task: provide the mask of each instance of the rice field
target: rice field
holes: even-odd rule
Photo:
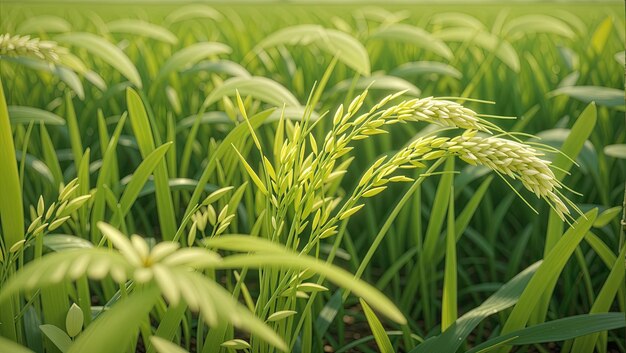
[[[381,352],[440,353],[473,352],[626,352],[625,267],[626,196],[625,11],[623,2],[533,3],[336,3],[22,2],[2,1],[0,13],[0,352],[147,352],[151,353],[212,352]]]

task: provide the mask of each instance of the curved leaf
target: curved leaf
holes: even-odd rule
[[[172,142],[168,142],[156,148],[145,157],[130,178],[129,182],[126,185],[123,193],[119,200],[119,204],[121,216],[125,216],[139,195],[144,185],[157,166],[162,160],[172,144]]]
[[[194,64],[200,60],[213,56],[223,54],[227,54],[231,52],[231,48],[225,44],[214,42],[200,42],[184,48],[172,55],[164,64],[160,70],[155,80],[157,82],[158,82],[174,71],[183,69],[187,66]]]
[[[575,34],[567,24],[559,19],[548,15],[538,15],[533,14],[518,17],[511,20],[506,23],[502,31],[504,35],[507,35],[517,39],[529,34],[540,33],[544,33],[556,35],[572,39],[576,36]]]
[[[68,250],[73,249],[84,249],[93,248],[94,246],[91,242],[85,239],[75,236],[71,235],[59,234],[55,234],[51,235],[46,235],[43,239],[43,244],[47,247],[56,252]]]
[[[169,341],[157,336],[151,336],[150,341],[158,353],[188,353],[188,351],[177,345]]]
[[[355,83],[355,88],[361,90],[367,89],[372,90],[385,90],[397,92],[406,90],[406,94],[411,95],[416,97],[420,95],[421,90],[408,81],[399,77],[382,75],[375,75],[368,77],[362,77]],[[331,93],[340,92],[344,92],[350,89],[353,84],[353,79],[348,79],[340,82],[331,89]]]
[[[135,85],[141,89],[142,83],[140,76],[132,62],[121,49],[99,36],[90,33],[82,32],[77,32],[56,36],[55,40],[85,49],[93,55],[99,57],[117,70],[125,77]]]
[[[374,312],[364,300],[360,298],[360,303],[362,307],[371,330],[374,337],[380,353],[393,353],[395,352],[392,345],[390,340],[383,326],[378,318]]]
[[[415,61],[403,64],[394,69],[390,73],[390,75],[401,77],[414,76],[424,74],[437,74],[444,75],[459,79],[463,76],[460,71],[450,65],[438,62],[428,61]]]
[[[395,23],[399,22],[406,19],[410,17],[410,12],[405,10],[405,11],[392,12],[382,7],[376,6],[367,6],[357,10],[354,15],[359,15],[366,19],[375,21],[386,24]]]
[[[67,352],[71,345],[72,345],[72,341],[68,335],[62,330],[56,326],[49,324],[39,325],[40,329],[49,340],[63,353]]]
[[[304,46],[315,45],[320,49],[332,55],[338,56],[338,60],[363,75],[368,76],[370,73],[370,62],[368,53],[362,43],[347,33],[332,29],[328,29],[318,25],[307,24],[305,25],[298,25],[282,29],[273,33],[268,36],[255,47],[254,51],[257,52],[264,49],[281,45],[300,45]]]
[[[24,106],[9,106],[8,110],[11,123],[16,124],[27,124],[31,122],[48,124],[51,125],[65,125],[65,120],[57,115],[51,112],[44,110],[32,107]]]
[[[542,262],[537,262],[521,272],[508,282],[502,286],[493,294],[479,306],[471,310],[462,316],[451,326],[440,335],[429,339],[412,350],[408,353],[425,353],[435,351],[442,353],[455,353],[469,335],[480,322],[489,316],[493,315],[514,305],[539,266]]]
[[[614,145],[609,145],[604,148],[604,151],[605,155],[616,158],[626,159],[626,144],[612,144]]]
[[[185,70],[182,73],[186,75],[189,74],[195,74],[199,72],[212,72],[225,74],[233,76],[246,77],[251,77],[251,74],[244,67],[237,63],[229,60],[218,60],[214,61],[204,61],[200,62]]]
[[[520,297],[518,302],[512,311],[502,329],[502,334],[508,334],[523,328],[527,323],[533,311],[542,297],[539,293],[543,293],[545,286],[550,280],[559,276],[565,265],[580,242],[591,227],[598,213],[598,209],[593,209],[577,219],[573,227],[568,230],[558,241],[551,250],[544,258],[544,260]]]
[[[433,52],[447,59],[451,59],[453,55],[451,50],[443,41],[421,28],[405,24],[396,24],[384,27],[371,34],[370,39],[377,39],[397,41],[409,43]]]
[[[567,86],[559,88],[548,93],[549,96],[566,95],[586,103],[595,102],[596,104],[611,107],[625,106],[624,98],[625,94],[624,90],[606,87],[594,86]]]
[[[172,44],[176,44],[178,41],[177,37],[167,29],[158,25],[141,20],[135,19],[120,19],[107,23],[107,27],[110,32],[119,33],[125,33],[137,35],[155,39],[161,41]]]
[[[548,322],[532,326],[503,335],[498,336],[472,348],[466,353],[486,352],[499,346],[518,345],[562,341],[582,336],[593,333],[621,328],[626,326],[626,320],[623,313],[605,313],[603,314],[592,314],[578,315]]]
[[[235,96],[237,90],[241,96],[251,96],[256,99],[273,105],[277,107],[282,107],[284,103],[288,106],[300,106],[300,104],[295,96],[283,86],[276,82],[268,78],[258,76],[254,76],[249,78],[241,77],[230,78],[221,85],[214,89],[211,93],[205,100],[203,105],[207,107],[220,100],[225,96]]]
[[[486,30],[484,24],[479,20],[472,16],[468,14],[456,12],[447,12],[433,15],[432,20],[433,23],[445,26],[458,27],[464,27],[475,30]]]
[[[515,72],[519,72],[520,68],[520,62],[518,54],[508,41],[502,40],[496,36],[488,32],[467,30],[466,28],[450,28],[437,32],[432,35],[437,38],[445,41],[474,43],[486,50],[493,53],[503,62]]]
[[[212,19],[218,21],[222,19],[222,14],[210,6],[199,4],[193,4],[189,5],[183,6],[175,10],[168,15],[165,20],[168,23],[173,23],[191,19],[196,19],[205,18]]]
[[[71,24],[67,21],[60,17],[52,15],[41,15],[39,16],[34,16],[30,17],[23,21],[17,29],[15,33],[22,34],[28,34],[40,32],[47,33],[63,32],[67,32],[71,31]]]

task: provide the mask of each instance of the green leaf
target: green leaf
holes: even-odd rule
[[[8,112],[10,117],[11,123],[16,124],[27,124],[31,122],[48,124],[51,125],[65,125],[65,120],[57,115],[51,112],[36,108],[25,106],[8,106]]]
[[[165,155],[171,146],[171,141],[156,148],[145,158],[142,161],[130,178],[130,180],[125,187],[119,202],[120,208],[120,216],[123,217],[127,214],[142,190],[147,180],[159,163],[161,163]]]
[[[620,286],[624,283],[625,269],[623,261],[626,255],[626,246],[623,246],[621,251],[613,265],[609,274],[606,280],[594,302],[590,310],[590,314],[596,313],[607,312],[610,310]],[[577,338],[572,347],[572,352],[592,353],[599,334],[594,334]]]
[[[123,129],[126,117],[126,113],[124,113],[118,122],[112,136],[107,145],[102,158],[102,162],[96,183],[95,194],[93,200],[91,216],[91,224],[94,225],[105,218],[105,205],[107,198],[107,191],[112,179],[111,173],[114,168],[114,163],[120,135]],[[98,242],[100,238],[97,227],[92,226],[91,228],[92,242]]]
[[[409,353],[424,353],[436,351],[440,353],[455,353],[469,335],[480,322],[489,316],[493,315],[514,305],[539,266],[542,262],[537,262],[527,268],[501,287],[479,306],[466,313],[444,332],[438,336],[434,337],[419,345],[414,349]]]
[[[62,251],[74,249],[84,249],[93,248],[94,246],[92,243],[85,239],[75,236],[71,235],[59,234],[54,234],[50,235],[46,235],[43,239],[43,244],[47,247],[54,251]]]
[[[372,90],[386,90],[395,92],[406,91],[406,94],[417,97],[421,94],[421,90],[405,79],[393,76],[381,75],[374,75],[372,76],[359,78],[355,84],[353,79],[344,80],[338,83],[331,89],[330,93],[345,92],[351,89],[356,89],[363,90],[367,89]]]
[[[422,256],[424,260],[428,261],[433,258],[445,219],[446,212],[450,198],[450,194],[453,184],[454,158],[448,158],[444,169],[445,173],[441,177],[436,193],[424,240],[423,251]]]
[[[91,33],[81,32],[58,35],[54,39],[57,41],[85,49],[93,55],[98,57],[113,67],[137,87],[142,88],[141,78],[132,62],[123,51],[103,38]]]
[[[374,337],[380,353],[393,353],[395,352],[388,336],[384,328],[374,312],[364,300],[361,297],[359,300],[364,312],[370,328]]]
[[[63,172],[59,163],[56,149],[51,139],[47,129],[43,123],[41,123],[40,126],[41,148],[45,163],[49,168],[54,178],[54,182],[57,186],[64,182]]]
[[[539,293],[543,293],[545,286],[559,276],[563,268],[580,242],[591,227],[598,213],[598,209],[593,209],[577,219],[575,224],[563,235],[545,257],[543,262],[520,297],[518,302],[511,313],[502,329],[502,334],[507,334],[524,327],[528,321],[531,314],[542,297]]]
[[[159,222],[164,240],[172,240],[176,232],[176,222],[172,197],[168,182],[169,178],[165,159],[161,159],[154,171],[154,179],[156,187],[156,194],[157,210],[159,217]],[[142,101],[137,92],[129,87],[126,91],[126,97],[132,128],[138,144],[142,157],[147,158],[155,149],[155,141],[147,114]]]
[[[233,339],[222,343],[221,346],[226,348],[244,350],[242,349],[247,349],[251,347],[249,343],[241,339]]]
[[[159,25],[136,19],[120,19],[107,23],[107,27],[110,32],[119,33],[127,33],[155,39],[161,41],[171,44],[176,44],[178,41],[177,37],[167,29]]]
[[[622,207],[620,206],[614,206],[616,207],[609,208],[600,213],[596,219],[592,227],[599,228],[603,227],[607,225],[621,213]]]
[[[557,154],[553,161],[553,165],[555,168],[554,173],[558,180],[562,180],[565,175],[565,173],[571,169],[573,162],[581,151],[585,142],[589,137],[593,131],[597,120],[597,113],[595,104],[590,103],[580,115],[574,124],[567,137],[560,149],[563,154]]]
[[[214,103],[219,101],[226,96],[235,96],[237,91],[243,96],[251,96],[256,99],[270,104],[276,107],[281,107],[284,105],[295,107],[299,107],[300,103],[294,95],[282,85],[275,81],[268,78],[257,76],[251,77],[234,77],[227,80],[221,85],[215,88],[206,98],[203,104],[204,107],[207,107]]]
[[[185,75],[193,75],[197,74],[201,72],[206,72],[226,74],[231,76],[246,77],[252,77],[249,71],[238,63],[228,60],[217,60],[213,61],[202,61],[181,72]]]
[[[83,314],[81,308],[74,302],[68,311],[66,318],[66,331],[70,337],[74,337],[80,333],[82,329],[84,320]]]
[[[0,336],[0,351],[4,352],[21,353],[33,353],[35,352],[26,347],[24,347],[2,336]]]
[[[227,54],[232,51],[230,47],[225,44],[214,42],[200,42],[184,48],[173,54],[162,66],[155,80],[155,84],[159,82],[171,73],[175,71],[179,71],[188,66],[192,65],[205,58],[223,54]]]
[[[556,35],[571,39],[575,38],[575,34],[566,23],[559,19],[548,15],[536,15],[534,14],[522,16],[512,19],[505,24],[502,31],[503,33],[516,39],[521,38],[529,34],[542,33]]]
[[[604,154],[611,157],[615,158],[626,159],[626,144],[615,144],[611,145],[607,145],[604,149]]]
[[[339,60],[362,75],[369,76],[371,71],[368,53],[362,43],[347,33],[313,24],[303,24],[284,28],[273,33],[267,36],[254,48],[254,52],[259,52],[260,50],[283,45],[299,45],[307,47],[314,46],[334,56],[337,56]]]
[[[45,324],[39,326],[41,330],[44,334],[62,353],[67,353],[72,344],[71,338],[62,330],[54,325]]]
[[[448,76],[459,79],[464,75],[457,69],[450,65],[438,62],[430,61],[415,61],[403,64],[390,71],[390,75],[407,78],[418,75],[429,74],[436,74]]]
[[[452,59],[453,55],[449,47],[440,39],[421,28],[405,24],[392,24],[394,25],[385,26],[373,33],[369,38],[402,42],[412,44],[433,52],[447,59]]]
[[[448,219],[446,233],[446,246],[445,261],[444,278],[442,300],[441,329],[444,331],[457,320],[458,315],[457,300],[457,275],[458,271],[457,266],[456,243],[454,199],[454,192],[452,189],[449,196],[450,200],[448,204]]]
[[[0,219],[2,224],[3,242],[6,249],[10,248],[16,243],[24,239],[24,220],[22,194],[22,190],[18,173],[15,149],[9,115],[5,99],[2,81],[0,79],[0,171],[0,195]]]
[[[63,18],[52,15],[40,15],[26,18],[25,20],[21,22],[16,31],[16,33],[21,34],[44,33],[67,32],[71,31],[71,24]]]
[[[259,189],[263,194],[267,195],[268,193],[266,186],[264,184],[252,168],[247,162],[246,160],[235,147],[236,146],[232,145],[234,150],[239,158],[246,171],[254,183]]]
[[[596,332],[617,329],[626,326],[626,320],[623,313],[608,313],[604,314],[593,314],[579,315],[540,324],[498,336],[471,349],[466,353],[481,353],[486,352],[503,345],[524,345],[529,344],[562,341]]]
[[[189,352],[178,345],[171,342],[160,337],[155,336],[151,336],[150,341],[155,348],[158,353],[187,353]]]
[[[443,13],[437,13],[432,16],[432,22],[446,27],[465,27],[472,30],[486,30],[485,25],[479,20],[475,17],[465,13],[455,12],[445,12]]]
[[[79,128],[77,117],[75,111],[73,101],[70,92],[66,91],[65,98],[65,113],[69,135],[71,148],[74,159],[75,166],[79,166],[82,159],[84,153],[82,145],[81,134]]]
[[[203,18],[217,20],[221,20],[223,16],[218,11],[211,7],[203,4],[192,4],[180,7],[173,11],[166,17],[165,21],[168,23],[173,23],[191,19],[201,19]]]
[[[510,43],[489,32],[474,30],[469,30],[465,28],[448,28],[432,34],[437,38],[446,41],[463,42],[475,44],[492,53],[508,66],[515,72],[519,72],[520,68],[520,61],[517,53]]]
[[[559,88],[548,93],[549,96],[566,95],[568,96],[586,103],[594,102],[599,105],[611,107],[625,106],[624,97],[624,90],[612,88],[596,86],[567,86]]]
[[[294,315],[298,313],[297,312],[292,310],[281,310],[283,311],[278,311],[271,314],[267,319],[268,322],[272,322],[279,321],[286,318]]]
[[[281,245],[268,241],[265,239],[248,235],[229,234],[225,234],[218,237],[207,238],[202,241],[205,246],[209,248],[232,251],[243,252],[275,253],[280,253],[285,252],[285,248]]]
[[[592,36],[591,41],[591,45],[595,52],[599,54],[603,52],[609,37],[613,29],[613,22],[612,17],[608,16],[596,29],[596,30]]]
[[[149,319],[149,313],[159,297],[159,291],[154,287],[136,291],[127,297],[120,300],[109,310],[105,311],[84,330],[67,352],[68,353],[80,353],[84,352],[97,353],[115,353],[127,350],[132,339],[137,333],[141,323]]]

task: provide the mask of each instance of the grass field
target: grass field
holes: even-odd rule
[[[0,9],[0,352],[420,352],[626,352],[624,209],[626,205],[625,30],[623,2],[568,3],[352,4],[239,3],[235,4],[1,2]]]

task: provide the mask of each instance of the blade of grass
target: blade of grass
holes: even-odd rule
[[[441,329],[444,331],[457,320],[457,267],[456,244],[455,226],[454,203],[454,192],[451,186],[448,207],[448,220],[446,236],[446,242],[445,265],[444,274],[441,322]]]
[[[508,334],[525,326],[541,298],[537,293],[545,291],[546,285],[552,284],[559,275],[572,254],[578,245],[592,225],[597,215],[597,208],[595,208],[578,218],[574,226],[567,231],[559,240],[548,255],[529,283],[507,320],[502,330],[502,334]],[[501,353],[508,352],[508,347],[500,350]]]
[[[380,353],[395,353],[394,349],[388,336],[383,326],[378,318],[374,312],[364,300],[360,298],[359,300],[364,312],[370,328],[374,337]]]
[[[9,254],[9,249],[16,243],[24,239],[24,220],[22,195],[11,126],[5,98],[2,80],[0,78],[0,168],[2,171],[0,174],[0,189],[3,195],[0,199],[0,218],[2,221],[2,228],[4,249],[0,249],[3,253],[3,259],[7,258]],[[0,325],[0,332],[2,332],[2,336],[13,340],[17,340],[17,334],[14,322],[15,313],[19,307],[16,307],[18,297],[16,296],[1,310],[0,318],[4,324]]]
[[[156,188],[156,194],[157,210],[159,217],[160,231],[164,240],[169,240],[173,239],[176,233],[176,220],[173,206],[173,202],[168,181],[169,181],[167,170],[166,162],[163,158],[154,171],[154,177]],[[131,88],[127,88],[126,93],[127,102],[131,123],[142,157],[145,158],[154,151],[155,147],[154,139],[148,118],[143,104],[137,92]]]
[[[626,246],[623,246],[621,251],[616,260],[604,284],[592,306],[589,312],[590,314],[597,313],[608,312],[610,309],[620,286],[624,282],[625,270],[623,260],[626,255]],[[597,340],[600,334],[595,332],[594,334],[577,338],[574,342],[571,352],[582,353],[593,352]]]

